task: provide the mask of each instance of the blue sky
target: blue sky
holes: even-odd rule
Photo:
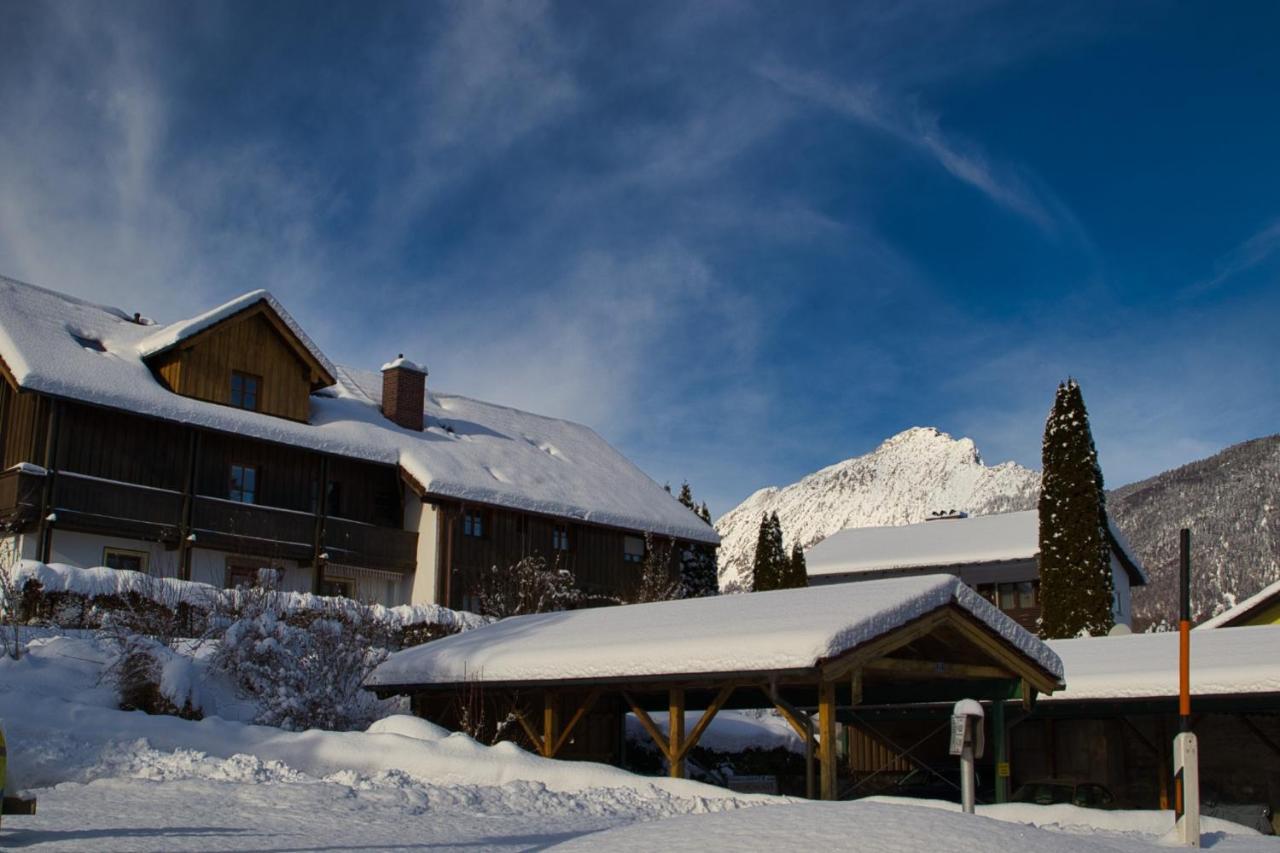
[[[761,486],[786,483],[918,424],[974,438],[986,459],[1038,466],[1041,429],[1057,381],[1072,374],[1082,381],[1107,481],[1116,486],[1278,429],[1280,410],[1280,69],[1272,41],[1280,20],[1275,4],[725,3],[36,4],[0,1],[0,273],[169,320],[255,287],[273,289],[335,360],[371,368],[400,352],[430,365],[431,385],[593,425],[660,482],[688,479],[718,515]]]

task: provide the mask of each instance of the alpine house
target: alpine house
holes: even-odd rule
[[[335,366],[269,292],[256,290],[187,320],[165,324],[0,276],[0,540],[19,559],[138,570],[225,586],[247,579],[260,567],[278,568],[287,589],[345,595],[387,604],[432,603],[469,608],[481,573],[538,553],[572,571],[588,596],[617,597],[638,580],[648,534],[673,544],[672,554],[718,546],[716,532],[586,426],[426,389],[427,369],[399,356],[379,373]]]

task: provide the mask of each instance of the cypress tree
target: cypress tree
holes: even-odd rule
[[[1114,623],[1112,607],[1113,587],[1103,479],[1082,394],[1074,378],[1060,384],[1046,423],[1043,446],[1043,469],[1039,508],[1039,543],[1041,614],[1040,634],[1046,639],[1075,637],[1085,632],[1095,636],[1108,633]]]

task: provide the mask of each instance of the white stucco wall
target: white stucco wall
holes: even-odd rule
[[[1132,627],[1133,612],[1132,610],[1131,591],[1128,574],[1113,553],[1111,559],[1111,566],[1113,582],[1113,615],[1116,623]]]
[[[181,559],[179,550],[167,550],[159,543],[133,539],[61,530],[55,527],[52,534],[50,562],[68,564],[84,568],[104,566],[104,549],[110,547],[146,553],[148,557],[147,569],[149,574],[165,577],[178,577],[181,569]]]
[[[418,533],[416,561],[416,572],[403,583],[408,593],[408,603],[415,604],[444,603],[437,601],[437,542],[439,531],[437,506],[424,502],[406,486],[405,493],[405,509],[404,528]]]

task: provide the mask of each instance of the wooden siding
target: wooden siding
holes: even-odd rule
[[[313,452],[281,445],[274,445],[246,438],[208,432],[203,438],[196,487],[197,494],[222,499],[229,498],[230,464],[252,466],[257,469],[255,504],[309,513],[314,512],[320,471],[320,455]]]
[[[580,589],[586,594],[589,603],[606,603],[631,593],[640,581],[642,564],[624,560],[624,539],[641,534],[554,518],[498,509],[493,507],[446,505],[441,514],[440,536],[445,540],[444,568],[447,573],[448,607],[462,607],[477,590],[483,573],[495,566],[504,569],[526,556],[541,555],[550,562],[558,559],[561,566],[572,572]],[[480,538],[464,535],[463,514],[468,511],[481,512],[484,534]],[[553,550],[552,531],[558,526],[568,527],[569,551]],[[679,550],[672,547],[672,572],[678,571]],[[665,548],[671,545],[671,540],[659,537],[655,541],[656,546]]]
[[[183,491],[188,461],[189,444],[187,430],[180,425],[117,411],[66,403],[63,411],[56,469],[60,472],[66,471],[99,478],[176,491]]]
[[[22,462],[44,465],[44,447],[45,447],[51,403],[49,399],[29,391],[15,391],[6,382],[0,382],[1,391],[0,408],[3,413],[3,421],[0,425],[0,441],[3,445],[3,468],[7,469]]]
[[[260,308],[228,321],[193,339],[191,344],[180,346],[157,357],[152,366],[158,377],[175,393],[226,405],[230,404],[231,373],[235,371],[259,377],[258,412],[305,422],[309,417],[309,398],[311,390],[311,368],[289,344]]]

